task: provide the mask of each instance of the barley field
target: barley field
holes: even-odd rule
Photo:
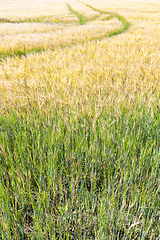
[[[85,0],[81,1],[71,0],[32,0],[0,0],[0,239],[11,240],[39,239],[50,240],[62,239],[131,240],[160,240],[160,5],[159,1],[151,1]]]

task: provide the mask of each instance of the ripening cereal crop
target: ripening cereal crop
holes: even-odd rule
[[[87,0],[83,1],[73,0],[21,1],[0,1],[0,239],[107,239],[125,239],[158,240],[160,236],[159,224],[160,218],[160,85],[160,3],[156,3],[129,1],[103,1]]]

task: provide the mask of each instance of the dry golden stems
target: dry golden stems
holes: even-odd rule
[[[45,49],[57,47],[63,45],[65,46],[70,44],[74,44],[78,42],[81,42],[91,40],[94,38],[97,38],[101,36],[103,37],[104,36],[108,33],[116,29],[118,29],[123,25],[118,20],[113,19],[104,23],[102,26],[101,22],[94,24],[93,22],[92,24],[88,23],[87,25],[83,26],[70,27],[70,28],[64,30],[58,30],[54,32],[55,29],[50,27],[46,26],[46,29],[44,28],[41,33],[37,31],[37,33],[32,33],[28,34],[27,32],[23,34],[22,33],[16,34],[18,35],[1,36],[0,39],[0,51],[6,53],[6,54],[14,52],[23,49],[21,50],[26,49],[26,51],[28,51],[37,47]],[[58,28],[62,28],[61,26]]]
[[[99,106],[112,105],[124,102],[124,104],[134,103],[139,100],[144,102],[147,105],[157,104],[159,100],[158,96],[160,89],[160,83],[159,79],[160,75],[159,64],[160,60],[159,43],[160,39],[159,26],[156,26],[156,30],[149,27],[147,22],[141,21],[138,25],[133,19],[132,26],[127,33],[108,39],[105,39],[100,42],[93,42],[87,43],[82,46],[80,43],[74,47],[62,49],[58,49],[53,52],[49,50],[40,54],[33,54],[23,57],[8,58],[0,64],[0,84],[1,106],[21,106],[34,101],[43,106],[47,101],[54,105],[58,103],[62,105],[67,104],[73,108],[78,104],[82,106],[88,104],[88,109],[94,100]],[[84,26],[72,27],[64,31],[60,30],[55,33],[51,32],[43,34],[38,33],[34,34],[18,34],[18,41],[22,39],[20,47],[31,48],[36,45],[46,47],[58,44],[74,43],[74,41],[81,41],[86,37],[92,39],[95,35],[103,32],[109,25],[117,27],[118,22],[112,19],[103,26],[100,21],[90,22]],[[7,36],[8,42],[12,45],[11,36]],[[147,21],[152,25],[153,19]],[[50,27],[45,25],[47,32]],[[57,34],[57,40],[53,37]]]
[[[67,14],[68,12],[66,9],[66,7],[65,2],[61,1],[55,1],[53,5],[53,1],[45,1],[31,0],[23,1],[15,1],[9,0],[6,2],[7,1],[2,1],[0,2],[1,16],[0,15],[1,18],[5,18],[11,20],[16,20],[18,21],[22,19],[35,18],[39,18],[47,16],[57,16]]]
[[[28,34],[31,34],[36,33],[36,34],[53,32],[58,30],[65,29],[65,26],[61,24],[51,23],[38,23],[32,22],[34,23],[0,23],[0,37],[5,37],[3,38],[1,38],[1,42],[3,41],[2,39],[4,39],[4,42],[7,38],[7,37],[11,37],[14,42],[15,40],[16,35],[23,34],[25,35],[23,37]],[[8,36],[8,35],[12,35],[13,36]],[[22,37],[21,41],[23,39]],[[4,38],[6,37],[6,39]]]
[[[9,98],[11,103],[16,104],[18,97],[18,105],[20,101],[24,102],[26,95],[30,98],[34,97],[36,93],[41,102],[47,99],[54,99],[54,101],[60,101],[61,98],[70,105],[75,101],[78,95],[81,96],[81,103],[86,102],[90,99],[91,95],[96,96],[99,94],[99,104],[111,104],[116,101],[126,100],[126,96],[131,101],[135,101],[137,97],[142,98],[147,94],[146,104],[149,104],[157,100],[157,95],[160,88],[159,77],[159,53],[157,47],[158,42],[145,39],[145,36],[139,40],[132,35],[127,37],[127,33],[122,37],[121,35],[121,41],[117,41],[117,37],[97,43],[91,43],[83,46],[79,45],[70,49],[57,50],[50,52],[39,54],[34,54],[22,59],[16,58],[7,60],[1,64],[0,78],[4,80],[1,83],[2,88],[5,92],[4,96]],[[140,42],[144,41],[140,48]],[[150,43],[150,49],[146,48]]]

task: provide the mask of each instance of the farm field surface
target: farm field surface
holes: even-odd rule
[[[66,2],[62,0],[5,0],[0,0],[0,239],[10,240],[15,239],[76,239],[119,240],[123,239],[132,240],[160,240],[160,235],[160,5],[159,1],[137,0],[114,1],[104,0],[70,0]]]

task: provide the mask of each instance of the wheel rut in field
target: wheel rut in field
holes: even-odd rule
[[[31,53],[40,53],[49,50],[53,51],[57,48],[61,48],[70,47],[74,46],[78,44],[84,44],[93,41],[100,41],[105,38],[114,36],[122,33],[128,30],[128,29],[130,25],[128,21],[122,16],[116,13],[112,12],[103,11],[96,8],[90,5],[80,1],[77,1],[83,4],[85,6],[98,13],[90,17],[87,17],[83,14],[72,8],[71,4],[66,3],[66,7],[67,7],[71,15],[73,15],[77,18],[78,22],[77,23],[70,21],[70,23],[69,24],[63,20],[60,20],[56,19],[49,23],[57,23],[66,24],[66,28],[70,29],[70,26],[85,25],[90,22],[98,21],[101,17],[103,22],[110,20],[113,18],[119,19],[117,20],[123,24],[120,28],[113,30],[109,32],[103,32],[97,36],[95,36],[89,39],[88,38],[79,40],[78,38],[76,42],[72,42],[65,44],[61,44],[60,42],[59,46],[52,45],[44,48],[40,46],[32,47],[34,48],[27,49],[27,46],[25,46],[18,48],[18,47],[9,52],[1,51],[0,52],[0,61],[7,58],[8,57],[12,57],[19,56],[17,57],[26,56]],[[14,23],[27,23],[25,22],[32,23],[45,23],[45,17],[40,18],[16,21],[11,21],[7,19],[1,18],[0,17],[0,22],[3,23],[13,24]]]

